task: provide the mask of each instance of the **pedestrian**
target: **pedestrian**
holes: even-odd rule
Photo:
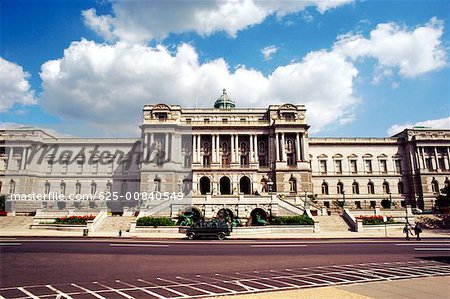
[[[409,234],[410,232],[410,228],[409,230],[408,224],[405,224],[404,228],[403,229],[403,233],[407,234],[406,235],[406,240],[410,240]]]
[[[122,231],[120,229],[118,233],[119,237],[123,236],[122,235]]]
[[[419,241],[421,241],[420,234],[422,233],[422,229],[420,224],[417,223],[414,228],[414,232],[416,236],[416,240]]]

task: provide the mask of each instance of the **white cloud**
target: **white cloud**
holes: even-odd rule
[[[395,23],[386,23],[377,25],[376,29],[370,31],[370,38],[366,38],[359,34],[348,34],[340,37],[334,46],[334,50],[355,60],[359,58],[370,57],[377,59],[379,66],[387,69],[392,68],[398,68],[400,75],[408,77],[412,77],[442,68],[447,65],[446,51],[441,40],[443,32],[443,22],[433,17],[428,23],[410,30]]]
[[[240,31],[254,25],[262,23],[269,15],[276,15],[279,19],[286,15],[302,11],[307,7],[315,7],[321,13],[348,3],[354,0],[342,0],[276,1],[236,0],[229,1],[212,0],[210,1],[112,1],[113,15],[97,15],[95,10],[91,9],[83,12],[85,24],[109,41],[113,38],[131,42],[142,42],[166,37],[170,33],[179,33],[193,31],[201,35],[210,35],[216,32],[223,31],[233,37]]]
[[[266,76],[259,71],[241,66],[232,71],[223,59],[218,59],[201,64],[198,60],[197,52],[191,45],[183,44],[173,53],[163,46],[152,48],[146,46],[117,43],[113,45],[100,44],[90,41],[83,40],[73,43],[65,50],[63,58],[43,63],[41,74],[43,92],[41,102],[45,109],[69,121],[74,120],[100,124],[111,123],[110,130],[119,130],[124,123],[136,130],[141,120],[141,110],[144,104],[163,102],[171,104],[180,104],[185,107],[193,107],[197,101],[202,107],[212,107],[215,99],[220,95],[222,88],[227,88],[231,97],[235,99],[238,107],[264,107],[270,104],[289,102],[306,105],[308,109],[308,120],[312,125],[312,131],[316,132],[343,119],[351,119],[354,106],[359,102],[354,94],[353,80],[358,72],[351,62],[334,52],[321,51],[309,53],[301,62],[293,62],[287,65],[278,67],[272,74]]]
[[[8,61],[0,57],[0,113],[5,112],[15,104],[24,105],[31,105],[36,103],[36,99],[28,81],[29,75],[28,73],[24,71],[22,67],[14,63]]]
[[[396,124],[390,127],[387,132],[390,136],[400,132],[405,129],[408,128],[412,128],[416,126],[420,127],[424,127],[436,129],[450,129],[450,117],[446,117],[446,118],[437,119],[433,120],[428,120],[415,123],[400,124]]]
[[[264,60],[270,60],[274,54],[278,51],[278,47],[277,47],[274,45],[269,45],[271,46],[267,46],[262,49],[261,50],[262,55],[263,53]]]

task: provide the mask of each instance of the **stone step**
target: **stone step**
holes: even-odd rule
[[[318,221],[319,221],[320,229],[323,231],[346,231],[350,230],[347,224],[343,218],[339,215],[333,215],[331,216],[318,216],[314,218]]]
[[[136,217],[130,216],[107,216],[102,222],[96,231],[116,231],[120,230],[125,231],[129,229],[130,229],[130,222],[135,221]]]
[[[29,229],[33,221],[33,217],[31,216],[3,216],[1,217],[0,218],[0,229],[3,230],[26,229]]]

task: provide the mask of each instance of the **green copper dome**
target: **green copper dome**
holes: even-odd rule
[[[214,108],[221,109],[231,109],[235,108],[235,104],[233,100],[228,96],[225,87],[223,90],[223,94],[215,101]]]

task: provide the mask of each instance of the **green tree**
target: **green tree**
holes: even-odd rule
[[[6,199],[5,195],[0,195],[0,211],[5,211],[6,205]]]

